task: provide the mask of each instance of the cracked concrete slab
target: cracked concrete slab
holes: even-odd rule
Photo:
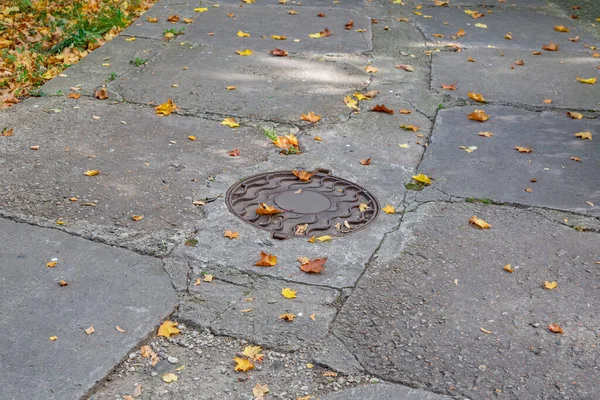
[[[548,106],[543,102],[546,98],[552,100],[552,106],[557,107],[591,110],[600,110],[599,91],[597,86],[578,82],[577,77],[590,78],[598,76],[597,59],[587,56],[566,56],[562,54],[551,54],[547,52],[539,56],[532,55],[528,52],[516,51],[506,51],[501,53],[493,50],[482,50],[457,53],[441,53],[434,55],[432,71],[432,88],[440,90],[442,84],[457,84],[457,91],[442,91],[449,96],[468,99],[467,93],[471,91],[482,94],[487,101],[540,106]],[[525,65],[516,65],[517,60],[523,60]],[[468,57],[474,58],[477,62],[467,62]],[[525,86],[527,90],[522,90]]]
[[[444,396],[429,392],[404,386],[384,383],[385,384],[374,384],[358,387],[324,395],[319,398],[322,400],[410,400],[450,400],[452,397]]]
[[[499,2],[498,0],[452,0],[451,3],[452,6],[457,6],[486,7],[493,7],[493,10],[500,8],[514,8],[525,9],[529,8],[534,9],[538,9],[549,5],[549,0],[507,0],[503,2]]]
[[[563,112],[545,112],[539,113],[498,106],[450,108],[439,112],[431,141],[419,169],[435,179],[433,186],[447,194],[462,197],[489,198],[495,201],[545,207],[566,210],[583,214],[600,215],[600,188],[597,177],[600,167],[598,157],[600,146],[597,141],[577,138],[574,133],[585,131],[595,132],[599,125],[596,119],[573,120]],[[482,108],[491,118],[485,122],[467,121],[467,115],[476,108]],[[477,146],[476,150],[468,154],[459,146]],[[491,131],[495,136],[488,138],[477,135],[481,131]],[[534,149],[529,153],[522,153],[514,149],[517,146]],[[570,157],[578,157],[581,161],[574,161]]]
[[[301,113],[312,111],[328,119],[337,121],[349,112],[343,101],[344,96],[355,90],[365,88],[370,79],[362,68],[367,63],[359,57],[330,58],[275,57],[265,52],[258,52],[248,57],[239,56],[232,50],[215,49],[209,46],[181,46],[171,43],[147,68],[127,74],[124,80],[115,81],[109,86],[129,101],[144,103],[151,101],[162,102],[169,98],[179,107],[190,110],[200,110],[232,116],[241,116],[298,123]],[[226,86],[236,86],[237,90],[227,90]],[[173,84],[179,85],[174,89]]]
[[[599,378],[597,368],[598,354],[596,350],[598,317],[595,311],[600,302],[597,288],[600,269],[595,264],[600,258],[597,233],[580,232],[528,211],[509,207],[460,203],[429,203],[406,215],[401,229],[387,237],[378,253],[378,260],[369,268],[336,318],[333,331],[355,355],[368,372],[396,382],[441,393],[475,399],[486,399],[499,394],[507,398],[531,399],[548,398],[593,398]],[[493,225],[490,230],[481,230],[468,224],[471,215],[476,215]],[[565,334],[554,334],[547,329],[548,324],[560,324]],[[543,281],[558,281],[558,287],[553,290],[543,289]],[[505,264],[512,264],[513,274],[502,269]]]
[[[77,100],[53,97],[28,100],[4,111],[3,123],[14,126],[15,136],[2,138],[0,149],[3,155],[0,161],[4,172],[0,176],[0,194],[3,199],[3,211],[6,215],[27,214],[34,220],[63,221],[61,227],[87,237],[103,239],[112,244],[130,247],[142,252],[164,254],[192,232],[198,220],[202,218],[202,211],[192,204],[197,191],[206,186],[209,177],[231,168],[245,168],[259,162],[274,149],[256,129],[243,127],[234,130],[215,121],[178,116],[158,117],[150,107],[81,98]],[[240,149],[240,157],[231,157],[227,153],[234,148]],[[86,170],[100,170],[98,176],[84,176]],[[134,222],[131,215],[142,215],[144,220]],[[30,145],[39,145],[39,151],[29,150]],[[197,138],[194,142],[187,138],[192,135]]]
[[[590,50],[583,45],[598,46],[598,40],[590,36],[578,25],[569,19],[544,14],[532,11],[504,10],[495,10],[491,13],[486,13],[484,18],[474,19],[461,9],[454,9],[442,7],[430,8],[424,13],[432,17],[427,19],[419,17],[415,20],[423,31],[430,45],[453,43],[457,43],[468,48],[487,48],[490,44],[501,50],[512,50],[543,51],[541,47],[552,42],[561,46],[559,52],[585,53]],[[558,32],[553,29],[558,25],[563,25],[569,28],[570,32]],[[466,35],[452,39],[459,29],[463,29]],[[573,42],[568,39],[579,35],[579,42]],[[503,39],[509,31],[512,35],[512,40]],[[486,29],[477,27],[477,23],[487,25]],[[434,34],[444,34],[442,38],[433,37]],[[481,8],[480,13],[486,12]]]
[[[99,381],[103,379],[125,355],[151,332],[160,321],[173,311],[176,301],[173,289],[160,260],[78,238],[54,229],[47,229],[0,219],[1,267],[0,291],[3,305],[0,315],[0,327],[4,336],[0,361],[2,393],[4,398],[54,399],[81,398]],[[45,265],[56,257],[57,265],[51,269]],[[89,336],[83,331],[92,325],[96,331]],[[117,324],[127,332],[120,333],[116,329]],[[60,279],[66,281],[68,286],[59,286]]]
[[[337,290],[287,282],[264,277],[241,274],[235,272],[219,271],[212,281],[189,286],[189,296],[180,307],[178,318],[202,327],[207,327],[216,334],[242,338],[266,346],[287,351],[296,350],[326,338],[331,323],[337,311],[334,305],[339,295]],[[205,267],[194,267],[192,283],[198,278],[202,279],[205,273],[214,273],[210,265]],[[296,298],[287,299],[280,293],[285,287],[296,291]],[[292,313],[295,317],[290,323],[278,318],[285,313]],[[227,283],[232,276],[236,283]],[[239,285],[241,279],[244,283]]]

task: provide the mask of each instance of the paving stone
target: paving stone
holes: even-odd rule
[[[4,111],[3,125],[14,126],[15,135],[0,141],[2,173],[0,177],[0,194],[3,199],[3,212],[30,214],[36,224],[45,219],[52,221],[62,218],[65,222],[64,228],[92,238],[99,238],[120,246],[130,246],[143,252],[164,254],[190,233],[203,212],[192,204],[195,192],[206,185],[207,179],[228,168],[245,168],[258,162],[275,149],[264,138],[262,134],[251,128],[230,129],[215,121],[177,116],[158,117],[150,107],[81,98],[77,100],[53,97],[28,100]],[[89,177],[84,175],[85,170],[100,170],[100,175]],[[226,153],[234,148],[240,149],[240,157],[231,157]],[[132,215],[143,215],[144,219],[138,222],[132,220]],[[40,145],[39,151],[29,150],[30,145]],[[189,135],[197,136],[197,141],[188,140]],[[70,201],[69,197],[76,197],[78,201]]]
[[[160,321],[173,311],[176,302],[173,289],[160,260],[72,236],[54,229],[45,229],[0,218],[1,268],[2,278],[0,284],[3,308],[0,312],[0,327],[4,336],[0,360],[2,397],[14,399],[54,399],[81,398],[154,329]],[[45,266],[54,258],[58,258],[57,264],[53,269]],[[83,331],[92,325],[96,331],[89,336]],[[123,334],[115,330],[117,325],[126,330]],[[61,279],[67,282],[68,286],[58,286]],[[48,340],[52,336],[58,336],[55,341]]]
[[[596,119],[573,120],[561,112],[547,112],[537,113],[506,107],[481,107],[491,118],[483,124],[472,120],[465,124],[466,117],[475,107],[445,109],[438,114],[431,143],[420,166],[420,170],[436,179],[435,187],[450,195],[463,197],[490,198],[495,201],[554,208],[599,216],[600,194],[597,175],[600,170],[598,158],[600,147],[596,141],[582,140],[574,136],[576,132],[588,131],[596,132],[599,125]],[[529,147],[534,150],[529,154],[516,151],[515,146]],[[494,136],[488,139],[477,135],[481,131],[493,132]],[[477,150],[468,153],[459,146],[477,146]],[[572,161],[569,157],[579,157],[581,162]],[[525,188],[533,189],[529,194]],[[594,203],[592,208],[586,201]]]
[[[328,337],[318,342],[311,344],[310,351],[314,361],[317,365],[324,366],[345,375],[354,375],[362,373],[364,371],[356,359],[348,350],[340,340],[333,335],[329,335]]]
[[[552,42],[560,45],[560,52],[585,53],[589,51],[584,45],[598,46],[598,42],[570,19],[552,16],[532,11],[504,10],[494,10],[492,14],[487,13],[483,18],[474,19],[461,9],[450,9],[443,7],[437,7],[426,10],[426,14],[432,17],[428,19],[420,17],[415,20],[423,31],[427,39],[431,44],[440,43],[457,43],[468,48],[486,48],[491,45],[503,50],[508,49],[535,51],[542,51],[542,46]],[[558,32],[553,29],[558,25],[564,25],[570,29],[570,33]],[[464,36],[453,39],[451,38],[460,28],[466,32]],[[507,32],[512,32],[512,40],[503,39]],[[568,38],[580,36],[579,42],[571,42]],[[487,29],[476,27],[477,23],[485,24]],[[433,34],[444,34],[445,38],[435,38]],[[449,22],[445,26],[444,22]]]
[[[329,325],[337,312],[333,305],[339,294],[335,290],[277,280],[256,276],[234,276],[234,280],[244,279],[244,284],[230,284],[226,280],[239,273],[222,271],[212,281],[189,286],[190,297],[181,308],[177,317],[199,326],[208,327],[217,334],[244,338],[254,343],[287,351],[296,349],[321,340],[327,336]],[[281,290],[288,287],[297,292],[295,299],[288,299],[282,296]],[[210,272],[210,266],[204,270],[194,269],[193,281],[203,276],[200,272]],[[284,313],[290,313],[296,316],[290,323],[278,318]],[[309,317],[314,314],[314,320]]]
[[[600,375],[596,367],[596,328],[600,322],[596,310],[600,303],[597,287],[600,270],[594,263],[600,259],[597,233],[580,232],[528,211],[511,207],[489,206],[464,203],[429,203],[406,215],[400,230],[387,236],[380,249],[378,261],[370,266],[334,322],[333,331],[356,356],[367,372],[414,387],[480,400],[490,398],[501,392],[507,398],[531,399],[548,398],[593,398]],[[476,215],[493,225],[490,230],[481,230],[467,224],[471,215]],[[560,324],[566,333],[557,335],[548,330],[548,324]],[[544,281],[558,281],[558,287],[552,291],[543,288]],[[511,274],[502,269],[509,263],[516,270]]]
[[[343,115],[348,115],[349,110],[343,102],[344,96],[366,86],[368,77],[361,67],[367,63],[353,58],[345,62],[329,62],[324,59],[310,59],[299,57],[275,57],[265,52],[259,52],[247,57],[238,56],[233,50],[218,50],[208,46],[190,47],[172,45],[162,53],[145,70],[133,71],[124,80],[116,81],[110,87],[129,101],[145,103],[150,101],[163,102],[169,97],[181,108],[191,110],[202,110],[229,116],[243,116],[271,120],[298,122],[301,113],[311,111],[336,121]],[[235,91],[226,90],[227,86],[237,86]],[[178,88],[172,88],[172,84],[178,84]]]
[[[406,400],[449,400],[452,398],[433,393],[400,385],[384,384],[371,384],[371,385],[348,389],[324,395],[319,398],[322,400]]]
[[[549,4],[549,0],[507,0],[504,2],[500,2],[497,0],[452,0],[450,2],[452,6],[461,6],[480,7],[484,6],[491,7],[494,11],[499,8],[517,8],[521,9],[532,8],[534,9],[541,8]],[[479,10],[480,12],[483,10]]]
[[[537,106],[546,106],[542,100],[551,99],[553,107],[600,110],[600,91],[597,85],[584,84],[577,81],[576,77],[590,78],[599,76],[597,59],[589,56],[568,56],[564,54],[551,54],[547,52],[537,57],[527,52],[517,51],[507,51],[500,53],[493,50],[482,50],[457,53],[438,53],[433,58],[432,87],[440,90],[441,84],[457,84],[457,91],[442,91],[452,97],[468,98],[467,94],[470,90],[481,94],[489,101],[496,101],[510,103],[521,103]],[[522,60],[525,64],[521,66],[514,64],[518,60]],[[467,57],[472,57],[477,62],[468,62]]]

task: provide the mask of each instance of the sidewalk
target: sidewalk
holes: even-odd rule
[[[265,399],[594,399],[598,381],[600,233],[600,83],[590,83],[600,76],[600,21],[570,19],[563,8],[543,0],[473,1],[293,1],[261,0],[249,4],[228,0],[213,5],[161,0],[123,33],[41,88],[46,97],[30,98],[0,113],[0,127],[14,127],[14,136],[0,138],[0,231],[7,246],[0,251],[4,305],[2,324],[10,339],[0,350],[0,383],[10,398],[76,398],[113,399],[128,395],[145,399],[260,399],[260,384],[269,386]],[[263,346],[262,361],[250,357],[255,369],[237,373],[234,360],[249,345]],[[259,198],[286,211],[250,224]],[[297,258],[327,258],[321,274],[303,273]],[[154,334],[165,318],[179,322],[181,333],[167,339]],[[301,197],[291,212],[273,192],[286,187]],[[299,143],[284,155],[271,139],[293,133]],[[283,177],[293,169],[318,172],[306,183]],[[261,251],[278,257],[274,267],[255,266]],[[158,116],[155,107],[170,100],[178,107],[170,116]],[[155,365],[139,349],[148,343],[159,358]],[[474,215],[492,225],[486,230],[468,222]],[[311,111],[322,118],[314,124],[299,118]],[[96,99],[93,93],[105,84],[109,99]],[[313,220],[290,216],[303,207]],[[248,185],[240,181],[259,173],[265,176]],[[430,186],[412,178],[420,173],[431,179]],[[281,296],[285,287],[296,291],[295,299]],[[76,100],[65,96],[74,88],[83,95]],[[237,239],[224,238],[224,230],[238,233]],[[289,53],[281,58],[270,53],[276,48]],[[165,383],[167,373],[175,373],[178,381]],[[370,111],[381,104],[393,113]],[[294,314],[293,322],[282,321],[281,314]],[[233,117],[239,128],[221,123]],[[165,40],[166,29],[179,35]],[[45,267],[55,257],[57,266]]]

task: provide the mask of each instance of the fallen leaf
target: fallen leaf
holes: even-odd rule
[[[235,90],[238,88],[235,86],[226,86],[226,90],[231,90],[229,91]]]
[[[488,334],[492,334],[495,333],[484,328],[480,327],[480,331],[482,331],[484,333]]]
[[[545,289],[552,290],[557,287],[557,283],[556,281],[548,282],[550,281],[545,281],[544,284],[543,283]]]
[[[303,271],[309,273],[320,273],[324,271],[325,270],[323,267],[326,261],[327,261],[327,257],[323,258],[317,258],[313,260],[309,260],[309,261],[305,263],[301,263],[300,268]]]
[[[456,88],[457,84],[442,84],[441,87],[442,89],[447,90],[456,90]]]
[[[404,129],[404,130],[416,132],[419,131],[419,126],[403,124],[404,125],[400,125],[400,128]]]
[[[194,22],[194,19],[186,18],[184,18],[182,19],[184,23],[189,24]]]
[[[261,346],[255,346],[249,345],[244,348],[244,349],[242,353],[244,355],[250,359],[256,361],[262,361],[264,357],[264,356],[265,355],[261,354],[262,348]]]
[[[585,203],[591,207],[595,206],[593,205],[595,204],[590,201],[586,201]]]
[[[515,147],[514,149],[521,153],[530,153],[534,150],[530,147],[526,147],[516,146]]]
[[[125,330],[119,326],[117,326],[119,325],[115,326],[115,328],[118,332],[122,333],[126,333],[126,330]]]
[[[337,377],[338,374],[336,372],[330,371],[324,371],[323,374],[324,377]]]
[[[365,203],[361,203],[359,206],[359,209],[361,213],[371,208]]]
[[[395,66],[396,68],[404,70],[410,72],[414,72],[414,67],[410,66],[412,65],[407,65],[401,64]]]
[[[487,25],[482,23],[477,23],[473,26],[480,28],[485,29],[487,29]]]
[[[594,84],[597,82],[597,78],[596,77],[590,78],[583,78],[578,76],[577,78],[576,76],[577,81],[582,82],[580,83],[590,84]]]
[[[232,117],[227,117],[229,118],[225,118],[221,123],[221,125],[229,126],[231,128],[236,128],[240,126],[240,124]]]
[[[534,55],[542,55],[542,52],[538,51],[535,51],[530,54]]]
[[[560,32],[569,32],[570,30],[570,29],[562,25],[558,25],[554,27],[554,30]]]
[[[64,286],[68,286],[68,282],[64,281],[66,280],[61,280],[57,283],[59,283],[59,286],[64,287]]]
[[[508,271],[506,272],[513,273],[514,271],[514,270],[511,265],[512,264],[506,264],[503,268],[503,270]]]
[[[389,109],[383,104],[377,104],[373,108],[372,107],[370,111],[377,112],[381,112],[390,114],[394,114],[394,110],[390,109]]]
[[[476,150],[477,150],[477,146],[461,146],[459,147],[468,153],[471,153]]]
[[[485,111],[483,110],[476,109],[466,117],[470,120],[473,120],[481,122],[485,122],[489,119],[489,115],[485,114]]]
[[[403,143],[405,144],[399,144],[400,149],[401,148],[405,148],[405,149],[410,147],[408,143]]]
[[[552,51],[558,51],[560,46],[561,45],[557,44],[551,42],[551,43],[547,45],[543,45],[542,48],[543,50]]]
[[[142,215],[132,215],[132,220],[136,221],[140,221],[145,217]]]
[[[235,357],[234,360],[236,363],[234,370],[237,371],[245,372],[253,369],[254,368],[254,364],[249,360],[245,359],[246,358]]]
[[[237,32],[237,36],[242,38],[245,37],[249,37],[251,36],[250,33],[248,33],[244,32],[240,30]]]
[[[269,206],[265,203],[261,203],[257,209],[255,210],[256,214],[263,215],[272,215],[277,214],[282,212],[283,211],[278,209],[273,206]]]
[[[293,147],[298,147],[298,141],[295,135],[291,134],[290,134],[283,136],[277,136],[276,140],[272,140],[274,145],[287,151],[288,151]]]
[[[187,139],[191,141],[195,141],[197,140],[196,136],[192,135],[191,135],[186,138],[189,138]]]
[[[265,394],[269,393],[270,391],[267,385],[266,384],[262,385],[259,383],[257,383],[252,390],[253,395],[258,399],[262,399],[263,398]]]
[[[284,313],[286,314],[281,314],[279,317],[279,319],[282,319],[287,322],[292,322],[296,315],[289,313]]]
[[[316,38],[321,38],[322,36],[323,35],[319,32],[316,33],[307,35],[310,37],[308,38],[318,39]]]
[[[144,358],[148,358],[152,356],[153,351],[150,345],[142,345],[140,349],[140,355]]]
[[[292,170],[292,172],[296,177],[302,181],[307,182],[309,182],[312,176],[316,174],[316,172],[311,173],[307,171],[301,170]]]
[[[292,9],[293,10],[288,10],[288,14],[292,15],[296,15],[297,13],[297,11],[296,11]]]
[[[189,239],[185,241],[184,245],[188,247],[196,247],[197,243],[198,245],[198,240],[196,239]]]
[[[508,40],[512,40],[513,39],[512,34],[512,32],[507,32],[504,36],[504,38]]]
[[[468,92],[468,97],[478,102],[484,103],[486,102],[484,97],[480,94],[473,92]]]
[[[240,152],[240,150],[236,148],[227,152],[228,155],[232,157],[236,157],[239,156]]]
[[[349,20],[349,22],[345,24],[344,28],[347,30],[351,30],[352,29],[354,25],[354,21],[353,20]]]
[[[326,27],[323,32],[322,30],[320,33],[322,37],[327,37],[332,35],[332,33],[333,32],[329,31]]]
[[[481,131],[483,132],[479,132],[478,135],[484,137],[489,138],[493,136],[494,134],[490,132],[484,131],[486,132]]]
[[[172,373],[166,373],[162,376],[162,380],[166,383],[170,383],[174,382],[178,380],[178,376],[176,374]]]
[[[576,112],[567,112],[567,116],[571,117],[573,119],[577,119],[579,120],[583,118],[584,116],[583,114]]]
[[[417,175],[412,176],[412,179],[415,181],[425,185],[431,185],[432,182],[430,177],[422,173]]]
[[[55,341],[59,338],[56,336],[50,336],[49,339],[51,341]]]
[[[363,68],[367,73],[374,73],[378,72],[378,68],[374,67],[370,65],[367,66]]]
[[[286,36],[278,35],[272,35],[271,38],[275,40],[287,40],[287,37]]]
[[[443,34],[433,34],[433,37],[438,38],[442,38],[446,36]]]
[[[177,322],[166,320],[160,326],[158,330],[158,336],[169,338],[170,336],[178,334],[180,332],[178,328],[177,327]]]
[[[579,42],[580,38],[579,36],[574,36],[576,37],[571,37],[568,39],[572,42]]]
[[[326,235],[322,236],[320,236],[315,238],[316,241],[323,242],[331,241],[332,240],[332,236]],[[314,244],[314,239],[313,242]]]
[[[581,162],[581,159],[577,157],[570,157],[570,159],[577,162]]]
[[[554,333],[560,334],[558,333],[564,333],[564,331],[562,327],[558,324],[549,324],[548,326],[548,330]]]
[[[350,108],[353,110],[358,111],[359,111],[359,109],[357,101],[351,98],[351,96],[346,96],[344,99],[344,103]]]
[[[174,23],[178,22],[180,18],[179,17],[178,15],[172,15],[168,17],[167,20],[168,21],[172,23]]]
[[[84,175],[89,176],[95,176],[101,173],[100,172],[99,170],[88,170],[84,172]]]
[[[407,115],[405,114],[411,114],[412,112],[411,110],[405,109],[400,109],[399,112],[401,114]]]
[[[387,204],[386,206],[382,208],[382,211],[387,214],[395,214],[395,207],[394,207],[391,205]]]
[[[316,314],[314,313],[312,314],[310,314],[309,318],[314,321],[316,320]]]
[[[533,190],[530,188],[526,188],[524,189],[527,193],[531,193]]]
[[[208,11],[208,8],[200,7],[196,8],[194,8],[194,12],[202,13]]]
[[[311,111],[306,114],[302,113],[300,118],[301,120],[309,122],[316,124],[317,122],[321,120],[322,117],[318,115],[317,115],[313,112]]]
[[[582,140],[589,139],[587,140],[592,140],[592,136],[591,132],[579,132],[575,134],[575,137],[578,137],[582,139]]]
[[[283,290],[282,288],[281,294],[286,298],[291,299],[296,298],[296,295],[297,291],[295,291],[289,288],[284,288]]]
[[[466,34],[466,32],[462,28],[458,30],[454,35],[457,37],[465,36]]]
[[[236,50],[236,53],[241,56],[249,56],[253,54],[253,53],[250,49],[247,49],[243,50]]]
[[[366,158],[368,159],[362,159],[359,161],[361,165],[367,166],[371,164],[371,158]]]
[[[306,366],[308,369],[313,369],[314,367],[315,366],[311,363],[307,363]]]
[[[52,268],[56,266],[57,265],[57,261],[51,261],[46,263],[46,267]]]
[[[81,93],[69,93],[68,98],[70,98],[77,99],[81,97]],[[4,136],[6,136],[5,134]]]
[[[547,104],[551,104],[552,103],[552,99],[545,99],[544,98],[543,103]]]
[[[197,277],[194,283],[194,286],[197,286],[201,284],[202,280],[200,277]]]
[[[168,99],[167,102],[166,102],[155,107],[155,109],[156,115],[161,116],[166,116],[170,115],[173,111],[177,109],[176,106],[171,99]]]
[[[478,62],[476,60],[470,57],[468,57],[467,60],[469,62]]]
[[[255,266],[268,267],[275,266],[277,262],[277,257],[275,256],[261,251],[260,254],[260,259],[255,264]]]
[[[471,218],[468,222],[471,224],[475,225],[482,229],[488,229],[492,226],[490,224],[474,215]]]
[[[230,230],[225,230],[224,234],[223,236],[228,238],[231,239],[235,239],[239,238],[239,232],[235,232]]]
[[[95,331],[94,327],[92,326],[94,325],[91,326],[86,329],[85,328],[85,333],[88,335],[90,335],[94,333]]]

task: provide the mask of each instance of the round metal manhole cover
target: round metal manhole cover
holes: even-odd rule
[[[320,171],[311,176],[309,181],[300,180],[292,171],[278,171],[251,176],[235,184],[227,191],[226,201],[230,211],[242,219],[258,228],[272,232],[274,238],[281,239],[292,237],[305,237],[329,235],[338,236],[362,229],[375,220],[379,212],[379,205],[375,197],[364,188],[347,180]],[[263,207],[269,207],[261,214]]]

